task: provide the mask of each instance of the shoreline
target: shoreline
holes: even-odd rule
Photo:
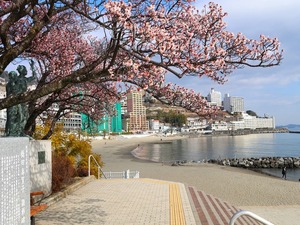
[[[251,170],[245,169],[205,163],[200,163],[200,165],[171,166],[156,162],[142,160],[134,157],[130,152],[144,143],[153,143],[160,142],[162,137],[156,136],[150,136],[139,138],[103,140],[92,140],[93,152],[101,154],[104,164],[103,171],[118,171],[133,170],[140,171],[140,177],[180,182],[206,192],[238,206],[268,206],[291,205],[300,205],[300,193],[299,182],[286,180],[260,173]],[[186,137],[178,136],[163,137],[163,141],[170,141]],[[292,195],[287,195],[287,193],[295,193]]]
[[[155,136],[151,136],[146,138],[137,138],[113,140],[92,140],[93,152],[101,154],[104,164],[103,171],[109,171],[118,172],[127,170],[140,171],[140,178],[146,178],[177,182],[182,183],[187,186],[191,186],[221,199],[241,209],[250,211],[270,221],[274,224],[287,225],[297,225],[300,220],[300,182],[285,180],[246,169],[203,163],[197,166],[171,166],[160,163],[142,160],[134,157],[131,153],[131,151],[144,143],[151,143],[160,142],[161,137]],[[169,141],[184,137],[176,136],[178,137],[162,137],[166,140]]]
[[[281,179],[282,174],[274,171],[279,169],[281,170],[279,163],[275,168],[276,164],[272,167],[268,164],[258,166],[253,163],[252,165],[248,161],[260,161],[264,162],[265,159],[269,159],[271,161],[277,159],[292,159],[294,158],[298,160],[300,159],[300,157],[276,157],[244,158],[228,158],[219,160],[212,160],[210,159],[206,160],[204,159],[200,161],[192,160],[180,160],[160,161],[160,157],[157,158],[157,160],[154,158],[149,159],[147,156],[143,157],[143,145],[139,145],[131,151],[132,156],[137,159],[147,162],[161,163],[162,165],[175,166],[198,166],[204,163],[226,166],[227,167],[239,168],[241,169],[254,171],[256,173],[261,174],[275,178]],[[185,138],[189,138],[189,136],[182,135],[178,136],[175,135],[168,140],[159,139],[161,141],[148,141],[145,143],[158,144],[167,144],[175,140]],[[288,180],[291,181],[295,181],[299,182],[300,180],[299,178],[292,174]],[[295,170],[300,171],[297,163],[296,167],[287,167],[291,170]],[[234,160],[235,164],[231,162],[228,164],[223,161],[230,161]],[[245,163],[243,164],[236,163],[241,160]]]

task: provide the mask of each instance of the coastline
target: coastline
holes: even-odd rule
[[[164,165],[165,164],[135,158],[130,152],[139,146],[142,147],[143,143],[154,143],[164,141],[171,141],[180,138],[187,138],[183,136],[162,137],[156,136],[148,136],[139,138],[103,140],[92,140],[93,152],[101,154],[103,160],[105,164],[103,168],[104,171],[118,171],[133,170],[140,171],[140,177],[179,182],[196,188],[230,203],[245,210],[249,210],[260,215],[265,215],[268,219],[268,212],[270,208],[275,213],[269,216],[272,218],[278,216],[284,213],[284,218],[291,217],[300,220],[300,189],[299,182],[286,180],[260,173],[251,170],[205,163],[201,163],[196,165],[174,166]],[[285,223],[276,223],[280,225]],[[276,221],[280,221],[279,217]]]

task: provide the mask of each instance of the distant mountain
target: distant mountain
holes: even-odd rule
[[[288,128],[290,130],[299,130],[300,132],[300,125],[298,124],[290,124],[282,126],[277,126],[277,128]]]

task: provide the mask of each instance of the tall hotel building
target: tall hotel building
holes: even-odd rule
[[[209,101],[211,105],[222,106],[222,103],[221,92],[215,91],[214,88],[211,88],[211,90],[207,97],[208,101],[208,103]]]
[[[230,97],[229,94],[225,94],[223,103],[224,109],[230,113],[240,112],[244,112],[244,99],[241,97]]]
[[[143,96],[142,92],[137,91],[133,91],[127,95],[127,113],[129,116],[128,130],[131,131],[145,131],[149,129],[149,125],[146,119],[146,108],[143,104]]]

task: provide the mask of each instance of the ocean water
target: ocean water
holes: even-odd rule
[[[158,162],[170,162],[187,160],[188,161],[200,161],[212,159],[237,158],[264,157],[300,157],[300,133],[271,133],[269,134],[256,134],[236,136],[203,136],[196,138],[189,138],[171,141],[162,139],[156,143],[146,144],[140,146],[139,150],[135,152],[135,156],[142,159]],[[288,178],[290,175],[290,179],[297,180],[300,178],[300,170],[294,170],[288,171]],[[274,169],[263,171],[276,176],[281,176],[281,170]]]

